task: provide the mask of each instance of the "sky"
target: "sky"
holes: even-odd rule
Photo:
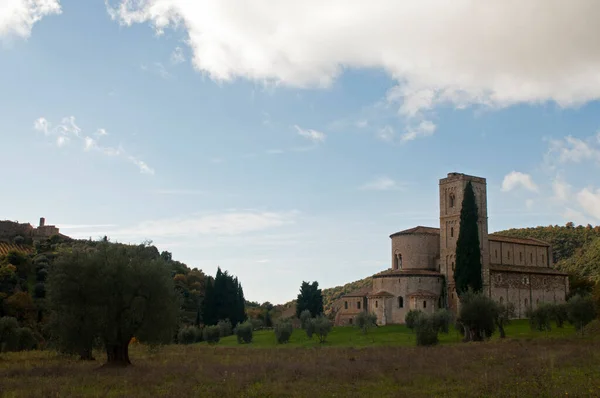
[[[0,147],[4,169],[0,218],[36,224],[40,216],[75,238],[109,236],[112,241],[139,243],[148,240],[177,259],[214,275],[218,266],[240,277],[247,300],[283,303],[296,297],[301,282],[317,280],[323,289],[350,282],[391,267],[389,234],[418,225],[438,226],[438,180],[454,171],[488,178],[489,231],[550,224],[600,224],[600,23],[600,2],[593,0],[543,0],[488,2],[469,0],[438,1],[358,0],[255,0],[251,2],[217,0],[0,0]]]

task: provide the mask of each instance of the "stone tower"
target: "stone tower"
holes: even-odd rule
[[[440,179],[439,184],[440,224],[440,272],[446,277],[448,300],[448,304],[452,310],[457,310],[457,297],[455,289],[455,283],[453,278],[456,258],[456,244],[460,228],[460,216],[464,190],[468,182],[472,183],[478,211],[479,236],[482,259],[483,292],[489,293],[489,256],[487,202],[486,179],[458,173],[449,173],[446,178]]]

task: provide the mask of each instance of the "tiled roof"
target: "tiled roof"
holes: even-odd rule
[[[406,269],[396,270],[388,269],[388,270],[380,272],[372,276],[375,278],[382,277],[388,277],[409,276],[442,276],[439,272],[433,270],[421,269]]]
[[[417,226],[412,228],[400,231],[390,235],[390,238],[396,236],[400,235],[419,234],[435,235],[439,235],[440,231],[439,228],[421,226]]]
[[[381,290],[375,293],[371,293],[367,296],[372,297],[393,297],[394,295],[384,290]]]
[[[526,266],[500,265],[490,265],[490,270],[498,272],[515,272],[519,273],[540,274],[567,276],[568,274],[563,272],[556,269],[544,267]]]
[[[539,246],[548,247],[551,245],[544,241],[533,238],[519,238],[506,236],[495,234],[489,234],[488,237],[489,241],[496,241],[500,242],[513,243]]]
[[[430,291],[418,289],[417,291],[407,294],[407,297],[412,297],[416,296],[423,297],[438,297],[439,295],[435,293]]]

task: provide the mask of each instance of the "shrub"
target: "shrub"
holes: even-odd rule
[[[42,282],[46,280],[48,273],[46,269],[45,268],[41,268],[37,271],[36,275],[36,279],[38,282]]]
[[[312,318],[312,316],[309,310],[306,310],[302,311],[299,317],[301,326],[302,329],[306,329],[307,325],[307,323],[309,323]]]
[[[315,319],[313,318],[309,318],[311,319],[305,320],[303,329],[305,330],[306,334],[309,339],[312,339],[312,337],[315,332]]]
[[[557,327],[562,328],[564,325],[564,321],[565,323],[568,319],[568,307],[566,303],[561,303],[563,304],[556,304],[552,306],[551,317],[555,322],[557,326]]]
[[[543,331],[551,331],[551,324],[553,309],[551,304],[540,304],[536,310],[529,309],[526,311],[526,315],[529,319],[530,326],[532,330]]]
[[[410,310],[405,316],[405,323],[408,328],[412,330],[415,328],[418,319],[423,313],[419,310]]]
[[[415,326],[416,336],[416,342],[418,346],[430,346],[438,344],[438,333],[440,326],[438,323],[442,317],[441,315],[439,318],[434,314],[420,314],[417,318]]]
[[[246,321],[246,322],[238,324],[235,329],[235,333],[237,337],[238,344],[246,343],[247,344],[252,342],[253,336],[253,327],[251,321]]]
[[[45,297],[46,293],[45,285],[42,283],[37,283],[34,288],[34,294],[35,298],[41,299]]]
[[[23,236],[17,235],[19,236],[15,236],[13,239],[14,244],[18,245],[22,245],[25,241],[25,238]]]
[[[17,334],[18,324],[16,318],[10,317],[4,317],[0,318],[0,352],[13,351],[18,349],[19,341],[19,335]]]
[[[596,309],[592,297],[576,295],[569,299],[567,306],[567,310],[569,322],[575,326],[576,330],[581,330],[596,317]]]
[[[461,301],[461,306],[459,314],[458,321],[462,325],[462,329],[464,333],[464,341],[482,341],[491,337],[496,327],[496,321],[498,314],[498,307],[495,302],[488,297],[480,293],[467,292],[462,294]]]
[[[322,315],[319,315],[311,322],[314,326],[314,332],[318,338],[320,343],[324,343],[328,334],[332,329],[332,322],[326,317]]]
[[[184,326],[179,330],[177,338],[179,344],[192,344],[201,340],[202,336],[202,332],[198,327],[192,326]]]
[[[17,344],[17,349],[20,351],[27,351],[35,349],[37,345],[37,340],[33,332],[30,328],[24,327],[20,327],[22,328],[17,328],[15,332],[16,336]]]
[[[497,304],[497,310],[495,322],[499,330],[500,334],[500,338],[505,338],[506,336],[504,327],[509,324],[511,319],[515,316],[515,307],[514,303],[508,302],[505,304]]]
[[[377,317],[374,313],[360,312],[355,318],[355,326],[361,330],[363,334],[367,333],[369,328],[376,326]]]
[[[435,313],[431,315],[433,324],[437,331],[442,333],[449,334],[449,327],[453,317],[450,311],[446,309],[438,309]]]
[[[213,326],[208,326],[203,329],[203,339],[209,343],[207,344],[215,344],[219,342],[220,341],[221,333],[221,329],[219,326],[215,325]]]
[[[224,319],[226,320],[219,320],[217,324],[220,330],[220,337],[224,337],[229,336],[233,334],[233,330],[232,325],[229,319]]]
[[[250,322],[252,323],[252,327],[254,331],[259,330],[263,328],[264,327],[264,323],[262,320],[258,319],[251,319]]]
[[[281,344],[289,342],[291,336],[293,331],[292,323],[286,320],[283,320],[276,323],[274,329],[275,334],[278,344]]]

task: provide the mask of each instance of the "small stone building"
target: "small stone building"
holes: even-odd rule
[[[470,181],[474,189],[479,215],[479,237],[481,249],[484,292],[500,303],[514,302],[517,317],[524,317],[526,309],[547,302],[553,303],[564,302],[569,289],[567,275],[553,268],[551,244],[532,238],[522,239],[488,233],[486,179],[452,172],[439,181],[440,209],[440,228],[419,226],[391,234],[391,268],[373,275],[372,287],[347,294],[337,301],[334,307],[336,325],[349,325],[361,310],[376,313],[378,325],[404,323],[406,313],[413,309],[431,313],[441,307],[447,307],[456,312],[458,302],[453,277],[455,267],[456,243],[460,227],[460,210],[465,185]]]
[[[0,241],[12,242],[15,237],[18,236],[35,241],[47,239],[54,235],[58,235],[64,238],[68,238],[65,236],[60,234],[59,228],[53,225],[45,225],[45,218],[40,218],[38,227],[34,227],[29,223],[21,223],[5,220],[0,222]]]

